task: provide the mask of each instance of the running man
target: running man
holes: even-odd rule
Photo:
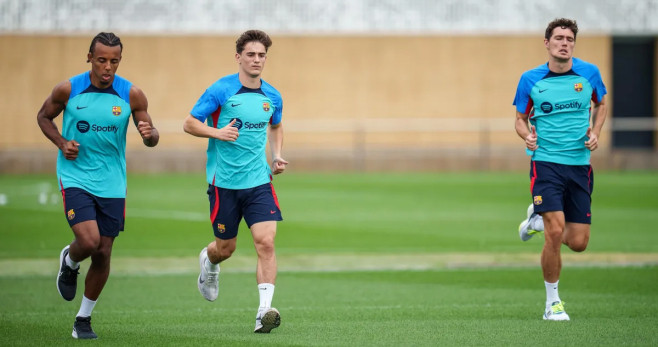
[[[561,245],[565,243],[572,251],[581,252],[586,249],[590,235],[591,213],[591,196],[594,178],[589,154],[598,147],[598,139],[605,121],[607,110],[604,97],[607,93],[598,68],[594,65],[573,57],[578,29],[576,21],[562,18],[553,20],[546,28],[544,42],[548,55],[548,62],[524,73],[521,77],[513,103],[516,107],[515,131],[525,142],[527,149],[532,155],[530,173],[530,186],[533,202],[529,208],[527,219],[521,223],[519,232],[522,240],[526,241],[539,231],[544,231],[545,241],[541,256],[541,263],[546,291],[546,308],[543,316],[545,320],[570,320],[558,293],[558,285],[561,268]]]
[[[271,41],[266,33],[256,30],[250,30],[243,33],[236,42],[235,58],[238,65],[238,73],[223,77],[209,87],[199,99],[184,123],[184,130],[191,135],[209,139],[206,169],[210,207],[210,216],[215,238],[199,255],[200,271],[197,286],[204,298],[213,302],[218,296],[219,263],[229,258],[235,250],[239,223],[243,217],[251,231],[257,253],[257,281],[260,300],[254,332],[267,333],[280,325],[280,314],[271,304],[274,292],[277,269],[274,242],[278,222],[282,218],[274,188],[271,182],[272,176],[283,172],[288,164],[281,156],[283,138],[282,117],[282,99],[280,93],[261,78]],[[266,146],[269,131],[271,169],[266,158]]]
[[[126,167],[125,154],[127,126],[131,115],[145,145],[149,147],[156,146],[159,140],[159,132],[153,127],[151,118],[147,111],[148,103],[144,92],[129,81],[115,74],[122,57],[122,45],[120,38],[111,33],[102,32],[92,39],[86,61],[91,64],[91,70],[73,77],[56,85],[38,112],[37,121],[44,135],[54,143],[59,150],[57,162],[57,177],[62,193],[65,215],[74,235],[74,240],[61,251],[59,261],[60,267],[57,279],[57,288],[61,296],[68,301],[74,300],[76,293],[80,262],[91,257],[91,264],[86,276],[84,295],[74,323],[72,337],[82,339],[93,339],[97,337],[90,325],[92,311],[109,276],[111,253],[114,240],[124,228],[126,187]],[[64,111],[61,135],[53,120]]]

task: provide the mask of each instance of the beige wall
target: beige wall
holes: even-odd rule
[[[284,100],[284,120],[286,128],[286,150],[317,148],[350,148],[357,141],[363,141],[365,145],[386,148],[417,146],[460,146],[478,133],[438,131],[440,124],[423,131],[407,129],[405,119],[445,119],[461,128],[471,127],[478,132],[482,118],[508,118],[509,129],[486,135],[493,145],[522,145],[513,130],[514,109],[511,103],[521,73],[546,61],[546,54],[541,37],[472,36],[314,37],[274,37],[263,77],[281,92]],[[124,47],[123,58],[118,73],[143,89],[149,100],[149,111],[163,134],[160,147],[164,149],[205,148],[205,141],[183,134],[181,128],[182,121],[203,91],[219,77],[238,71],[234,59],[234,37],[195,36],[153,37],[122,36]],[[0,108],[0,150],[17,149],[54,149],[41,133],[35,121],[37,111],[55,84],[88,69],[85,56],[92,37],[30,36],[0,36]],[[611,46],[609,37],[582,35],[577,42],[576,56],[598,65],[610,93]],[[401,133],[389,130],[363,134],[355,141],[353,127],[368,126],[370,121],[388,124],[388,129],[400,123]],[[134,131],[129,135],[128,148],[140,148],[141,142]],[[605,147],[610,136],[603,136]]]

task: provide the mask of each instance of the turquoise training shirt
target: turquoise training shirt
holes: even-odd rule
[[[528,151],[532,156],[532,161],[543,161],[569,165],[590,165],[590,150],[586,148],[584,143],[588,140],[586,133],[590,123],[590,114],[591,100],[598,104],[607,92],[600,75],[599,69],[594,65],[576,58],[572,58],[573,63],[571,71],[559,74],[550,71],[547,63],[525,72],[520,79],[513,104],[515,105],[518,112],[529,115],[530,123],[535,126],[538,138],[537,143],[538,147],[534,152]]]
[[[208,126],[216,128],[223,128],[235,119],[235,125],[239,130],[239,135],[237,141],[231,142],[210,138],[208,142],[206,172],[208,183],[218,187],[229,189],[248,189],[267,183],[271,181],[271,171],[266,156],[267,132],[268,124],[276,125],[281,122],[282,114],[282,99],[280,93],[273,87],[261,79],[261,87],[257,89],[252,89],[242,86],[237,73],[222,78],[209,87],[199,99],[191,111],[191,115],[202,122],[207,122]]]
[[[83,189],[96,196],[107,198],[126,198],[126,173],[125,152],[127,127],[131,112],[129,93],[132,83],[116,74],[112,85],[104,90],[91,85],[90,71],[70,78],[71,90],[68,102],[64,110],[62,128],[62,136],[68,140],[74,140],[80,143],[78,157],[74,160],[67,160],[60,149],[57,160],[57,175],[61,189],[75,187]]]

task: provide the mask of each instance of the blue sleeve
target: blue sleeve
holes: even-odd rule
[[[278,102],[273,100],[273,104],[275,105],[275,109],[270,122],[272,125],[276,125],[280,123],[282,119],[282,107],[283,109],[282,100],[279,96]]]
[[[275,108],[272,116],[270,122],[271,125],[276,125],[280,123],[282,119],[282,112],[283,104],[281,94],[273,87],[264,81],[260,89],[269,97],[273,104]]]
[[[533,86],[535,82],[530,79],[528,72],[527,72],[522,75],[518,84],[516,94],[514,100],[513,105],[515,105],[517,111],[524,114],[528,114],[528,113],[532,107],[532,101],[530,98],[530,94]]]
[[[531,70],[524,72],[520,79],[517,89],[516,95],[513,104],[518,112],[528,115],[533,106],[533,102],[530,97],[532,89],[536,83],[546,76],[549,71],[547,65],[543,64]]]
[[[191,115],[203,123],[204,123],[209,116],[214,112],[222,106],[214,91],[213,85],[206,90],[198,100],[190,112]]]
[[[599,103],[603,97],[607,92],[606,88],[602,80],[599,69],[596,65],[589,63],[577,58],[573,58],[574,63],[573,68],[574,72],[584,77],[588,80],[591,85],[593,89],[592,101]]]
[[[607,94],[606,88],[602,80],[599,70],[595,65],[594,70],[592,76],[588,79],[594,90],[592,97],[592,99],[596,104],[600,103],[603,96]]]

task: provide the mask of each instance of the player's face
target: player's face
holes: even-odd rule
[[[560,62],[567,62],[572,58],[575,44],[575,37],[573,32],[567,28],[557,27],[553,29],[552,35],[549,40],[544,40],[550,57]]]
[[[236,53],[236,59],[239,65],[240,72],[242,72],[253,78],[256,78],[260,76],[264,68],[266,60],[267,54],[265,47],[263,44],[257,41],[253,41],[245,44],[244,49],[241,54]]]
[[[93,53],[88,53],[88,58],[92,66],[91,69],[91,81],[96,87],[105,88],[112,84],[117,69],[121,60],[121,47],[117,45],[112,47],[104,45],[96,41]]]

